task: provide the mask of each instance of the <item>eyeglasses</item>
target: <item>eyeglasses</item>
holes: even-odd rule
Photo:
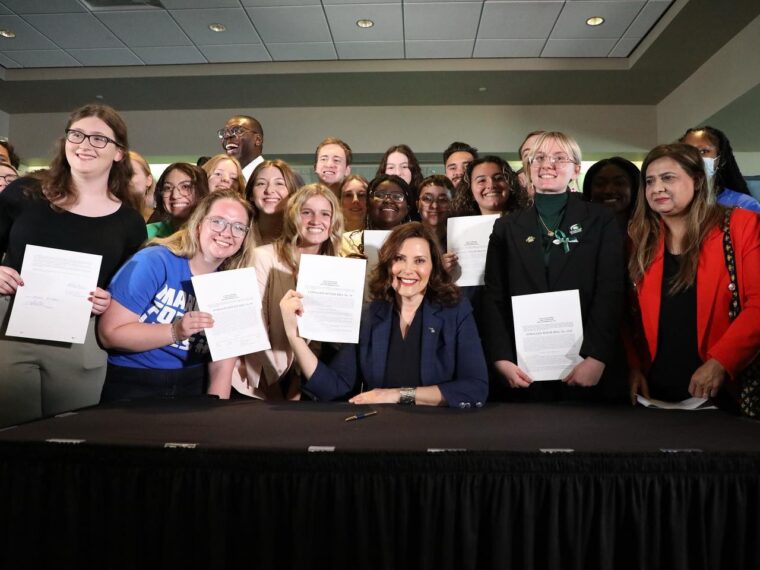
[[[374,192],[371,197],[374,200],[378,202],[382,202],[387,199],[393,202],[400,203],[405,201],[406,197],[403,193],[393,192]]]
[[[256,131],[238,126],[228,128],[223,128],[218,130],[217,133],[219,139],[232,138],[238,138],[246,133],[256,133]]]
[[[112,139],[104,135],[92,134],[86,134],[80,130],[67,129],[65,132],[67,140],[74,144],[81,144],[86,139],[88,139],[91,147],[100,149],[105,148],[109,143],[113,143],[115,146],[123,148],[123,145]]]
[[[187,195],[191,194],[194,190],[194,184],[189,181],[185,181],[187,182],[182,182],[175,186],[175,185],[168,183],[164,184],[161,189],[161,193],[164,195],[170,195],[174,191],[175,187],[179,193],[183,195]]]
[[[535,163],[539,165],[542,165],[547,163],[551,165],[558,164],[568,164],[570,163],[575,164],[575,160],[563,154],[554,155],[550,156],[543,154],[536,154],[530,161],[531,163]]]
[[[19,178],[19,176],[15,174],[9,174],[5,175],[0,175],[0,180],[4,180],[7,184],[13,183],[12,182]]]
[[[247,225],[237,222],[231,222],[221,217],[207,217],[206,219],[211,226],[212,231],[219,233],[224,232],[228,226],[231,228],[232,237],[241,238],[245,237],[249,230]]]
[[[427,205],[431,205],[435,202],[441,207],[448,207],[451,201],[449,197],[445,195],[440,195],[436,197],[430,194],[425,194],[420,196],[419,200]]]

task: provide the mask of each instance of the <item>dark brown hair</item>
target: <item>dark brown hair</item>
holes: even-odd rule
[[[508,188],[508,195],[502,207],[502,212],[509,212],[527,207],[528,195],[520,185],[515,173],[506,161],[495,155],[488,155],[476,159],[468,165],[465,174],[455,189],[451,207],[451,217],[481,215],[480,209],[474,197],[471,186],[472,173],[477,166],[484,164],[496,164],[501,170],[507,180]]]
[[[390,147],[383,156],[375,176],[376,177],[386,174],[387,160],[391,153],[398,152],[407,156],[409,166],[412,176],[411,182],[409,184],[411,193],[412,201],[416,203],[418,185],[422,181],[423,176],[419,162],[413,150],[407,144],[401,144]]]
[[[207,176],[202,168],[188,163],[180,162],[169,164],[163,172],[157,182],[154,196],[156,205],[156,211],[159,216],[159,219],[166,220],[170,219],[170,215],[166,210],[163,202],[162,189],[167,177],[173,170],[178,170],[189,176],[194,187],[195,205],[193,209],[209,194],[208,181]]]
[[[426,291],[425,296],[429,301],[447,306],[453,306],[459,301],[460,295],[459,288],[452,282],[452,278],[443,266],[441,248],[434,231],[419,222],[410,222],[398,226],[391,231],[379,252],[379,263],[371,272],[369,278],[369,291],[373,300],[382,300],[396,305],[396,294],[392,287],[393,277],[391,269],[395,258],[405,241],[412,238],[420,238],[427,241],[431,252],[432,269]]]

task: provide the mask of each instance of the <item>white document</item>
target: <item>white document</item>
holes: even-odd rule
[[[668,402],[650,398],[649,400],[639,394],[637,397],[637,402],[646,407],[671,410],[687,410],[691,411],[700,410],[714,410],[718,408],[710,403],[709,399],[695,397],[689,398],[679,402]]]
[[[363,297],[366,261],[361,259],[302,254],[299,266],[297,291],[303,295],[304,314],[299,319],[299,335],[303,338],[327,342],[354,343],[358,342]]]
[[[238,269],[194,276],[192,280],[199,310],[210,313],[214,320],[214,326],[204,330],[212,359],[215,361],[265,350],[270,348],[269,338],[261,319],[261,301],[255,269],[251,268]]]
[[[459,266],[452,275],[459,287],[483,285],[487,251],[489,240],[494,224],[501,215],[496,214],[492,215],[457,217],[447,219],[447,244],[448,252],[457,254]]]
[[[27,245],[21,271],[24,286],[17,289],[6,333],[11,336],[80,344],[84,344],[93,304],[88,299],[91,292],[95,290],[103,256],[43,247]]]
[[[569,374],[575,366],[583,360],[579,354],[583,339],[583,332],[579,293],[578,290],[572,290],[512,297],[513,317],[518,366],[535,381],[560,380]]]
[[[367,275],[378,264],[379,258],[379,250],[382,246],[390,233],[390,230],[365,230],[363,233],[364,249],[364,253],[367,259]]]

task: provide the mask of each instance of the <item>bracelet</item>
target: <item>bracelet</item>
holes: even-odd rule
[[[400,389],[399,404],[410,405],[416,405],[416,388],[409,387],[405,387]]]
[[[172,344],[179,344],[180,340],[176,331],[175,325],[176,325],[178,321],[175,321],[171,323],[170,327],[172,340]]]

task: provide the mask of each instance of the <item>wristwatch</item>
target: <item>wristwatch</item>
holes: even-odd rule
[[[405,387],[400,389],[400,393],[399,404],[410,405],[414,405],[416,402],[416,388],[409,387]]]

